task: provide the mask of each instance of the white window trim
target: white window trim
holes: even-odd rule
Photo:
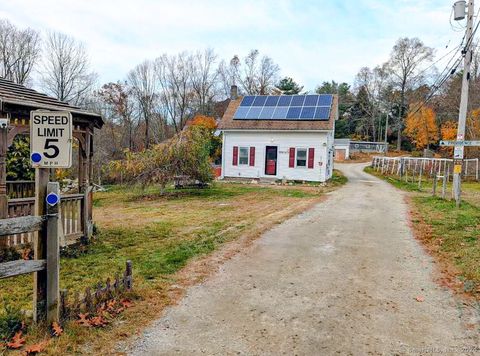
[[[250,147],[244,147],[246,146],[240,147],[239,145],[238,160],[238,165],[241,166],[249,166],[250,164]],[[247,151],[247,163],[241,163],[240,161],[241,154],[240,154],[242,149],[246,149]]]
[[[308,161],[309,149],[304,147],[296,147],[295,150],[295,168],[302,169],[307,169],[308,167]],[[305,166],[299,166],[297,165],[298,157],[298,150],[304,150],[306,151],[305,160]]]

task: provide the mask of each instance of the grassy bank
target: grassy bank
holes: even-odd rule
[[[431,196],[432,184],[424,185],[422,190],[418,190],[418,184],[400,181],[396,176],[384,176],[368,167],[366,171],[385,180],[400,189],[409,191],[412,211],[412,224],[417,236],[427,248],[440,263],[443,271],[442,282],[460,292],[465,292],[480,299],[480,212],[475,191],[480,190],[480,184],[476,182],[468,182],[463,185],[465,196],[460,208],[456,208],[454,201]]]
[[[345,183],[346,179],[337,172],[334,179],[325,186],[298,185],[288,186],[218,183],[207,189],[193,190],[169,190],[163,195],[157,187],[149,187],[145,189],[115,186],[107,192],[96,193],[94,199],[94,219],[98,229],[98,234],[85,251],[74,258],[61,258],[61,288],[82,292],[85,287],[94,285],[122,270],[127,259],[133,262],[135,292],[140,296],[134,308],[126,312],[121,321],[103,330],[87,329],[71,324],[68,332],[51,347],[51,353],[77,352],[78,345],[87,341],[92,341],[93,352],[103,352],[114,342],[129,337],[133,330],[139,330],[160,313],[163,308],[178,299],[181,293],[176,290],[182,286],[197,282],[209,274],[213,267],[207,263],[198,265],[189,273],[188,268],[209,255],[227,242],[236,240],[241,237],[250,239],[276,224],[320,201],[325,193]],[[17,308],[30,309],[32,301],[32,276],[23,276],[0,281],[0,299]],[[186,273],[181,269],[187,267]]]

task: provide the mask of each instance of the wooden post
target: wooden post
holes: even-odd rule
[[[68,319],[69,314],[68,305],[68,290],[64,289],[60,291],[60,318],[63,319]]]
[[[437,180],[437,171],[435,170],[434,172],[433,183],[432,196],[436,196]]]
[[[54,205],[47,204],[47,291],[46,295],[47,303],[47,324],[50,325],[54,322],[58,322],[60,317],[59,312],[59,302],[60,298],[59,285],[59,266],[60,262],[59,247],[58,222],[59,218],[59,210],[60,200],[58,203]],[[58,182],[49,182],[47,188],[47,194],[56,194],[60,199],[60,188]]]
[[[447,179],[447,171],[445,167],[444,170],[442,186],[442,199],[445,199],[446,195]]]
[[[480,180],[479,179],[479,158],[476,158],[476,169],[475,173],[476,181]]]
[[[133,286],[132,269],[132,262],[129,260],[127,260],[126,263],[125,277],[126,282],[125,286],[127,290],[131,290]]]
[[[423,168],[421,163],[420,162],[419,169],[419,176],[418,185],[418,189],[421,190],[422,176]]]
[[[6,180],[6,156],[8,149],[8,144],[7,140],[8,136],[8,128],[6,127],[4,128],[0,128],[0,219],[6,219],[8,216],[8,202]],[[0,247],[5,246],[7,241],[7,238],[0,238]]]
[[[47,279],[47,270],[34,273],[33,313],[33,319],[35,323],[45,318],[46,314],[46,301]],[[35,170],[35,216],[42,216],[46,215],[46,195],[49,176],[49,169],[37,168]],[[34,259],[47,259],[47,229],[43,229],[34,235]]]

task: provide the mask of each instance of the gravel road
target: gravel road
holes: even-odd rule
[[[266,233],[249,248],[224,264],[219,272],[202,284],[191,288],[180,304],[167,309],[163,317],[152,324],[133,344],[129,352],[133,355],[237,355],[326,355],[427,354],[435,351],[444,354],[480,353],[480,349],[461,349],[479,344],[478,335],[464,327],[467,323],[478,323],[472,310],[454,298],[449,291],[435,284],[433,280],[434,263],[413,237],[408,225],[407,207],[402,193],[386,183],[363,172],[364,164],[347,164],[339,167],[350,180],[347,185],[329,194],[329,198],[308,211],[287,221]]]

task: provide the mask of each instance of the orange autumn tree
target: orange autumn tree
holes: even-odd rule
[[[436,113],[429,107],[424,106],[420,103],[415,103],[410,105],[405,124],[405,133],[412,141],[415,145],[417,149],[427,148],[438,140],[438,129],[436,121]]]
[[[217,124],[216,120],[212,117],[203,115],[196,115],[191,121],[189,124],[193,126],[198,126],[203,127],[209,130],[213,131],[217,128]]]
[[[440,131],[441,131],[441,139],[445,141],[452,140],[456,140],[457,132],[457,123],[453,121],[446,121],[446,122],[442,124]],[[442,151],[446,152],[447,156],[451,156],[453,153],[453,147],[452,147],[444,146],[446,147],[441,147],[441,151]]]

